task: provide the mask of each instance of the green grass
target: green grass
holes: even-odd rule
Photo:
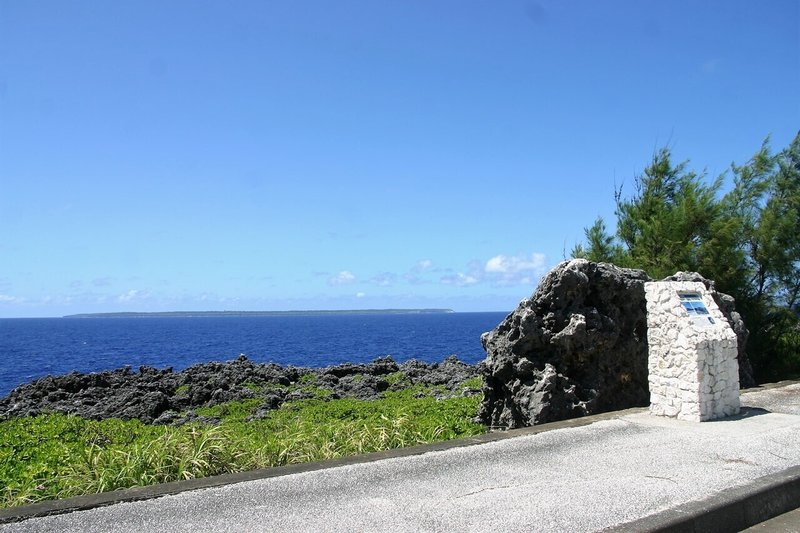
[[[405,373],[401,371],[397,371],[386,375],[385,378],[389,385],[392,386],[399,383],[407,382],[409,381]]]
[[[477,376],[464,381],[460,385],[461,387],[473,389],[481,389],[483,384],[483,379],[479,376]]]
[[[326,388],[309,385],[300,387],[299,388],[300,391],[311,395],[317,399],[327,399],[332,395],[332,391]]]
[[[222,419],[229,421],[242,421],[254,411],[263,401],[257,398],[253,398],[245,400],[228,402],[208,407],[202,407],[195,409],[195,413],[200,416],[212,417]]]
[[[251,390],[255,392],[259,392],[263,390],[263,385],[258,384],[251,381],[246,381],[241,385],[245,388]]]
[[[444,440],[483,433],[486,428],[471,421],[480,399],[479,395],[438,400],[430,396],[413,398],[423,387],[416,387],[394,392],[386,392],[381,399],[370,401],[352,399],[326,400],[317,398],[286,403],[262,420],[244,421],[261,403],[257,398],[195,410],[198,414],[221,418],[218,426],[188,425],[177,427],[145,425],[137,421],[106,420],[92,421],[58,413],[0,421],[0,506],[9,507],[38,501],[106,491],[129,487],[345,456]]]

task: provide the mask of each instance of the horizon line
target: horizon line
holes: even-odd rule
[[[485,310],[457,311],[451,308],[370,308],[366,309],[311,309],[243,311],[239,310],[172,311],[120,311],[76,313],[65,315],[35,316],[8,316],[0,317],[0,320],[27,319],[85,318],[123,318],[128,317],[132,318],[139,317],[191,317],[214,316],[259,316],[302,315],[355,314],[457,314],[482,313],[510,313],[510,310]]]

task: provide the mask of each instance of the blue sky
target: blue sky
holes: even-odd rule
[[[613,225],[614,184],[629,185],[657,148],[669,144],[675,156],[712,177],[749,158],[769,134],[775,150],[787,146],[800,127],[800,3],[796,1],[739,2],[316,1],[0,1],[0,317],[55,316],[77,312],[231,309],[251,310],[446,307],[460,311],[509,310],[533,291],[541,274],[564,258],[598,214]]]

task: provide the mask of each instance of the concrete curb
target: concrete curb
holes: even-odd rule
[[[528,435],[532,435],[554,430],[586,426],[599,421],[616,419],[631,414],[645,412],[649,408],[643,407],[594,415],[501,432],[491,432],[476,436],[435,443],[388,450],[330,460],[305,463],[208,477],[119,490],[115,491],[40,502],[23,506],[0,509],[0,524],[21,521],[31,518],[91,509],[119,503],[151,499],[183,492],[227,485],[248,481],[277,477],[349,465],[372,462],[387,459],[419,455],[426,453],[493,442]]]
[[[704,500],[692,502],[627,523],[604,530],[610,532],[662,532],[666,533],[693,532],[737,532],[800,507],[800,466],[795,466],[781,472],[760,478],[747,485],[733,488],[723,493],[716,494]]]

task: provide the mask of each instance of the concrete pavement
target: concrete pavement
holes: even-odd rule
[[[800,533],[800,508],[788,512],[753,526],[745,530],[746,533]]]
[[[503,439],[477,445],[453,447],[427,453],[302,472],[193,491],[1,525],[0,531],[140,531],[415,531],[598,531],[609,527],[621,530],[686,529],[690,526],[680,520],[693,513],[713,517],[712,510],[726,504],[734,510],[759,487],[767,497],[749,502],[755,513],[775,500],[770,487],[796,487],[796,494],[786,489],[781,493],[800,506],[800,383],[744,393],[741,400],[746,407],[740,416],[713,422],[693,423],[655,417],[640,409],[592,417],[580,428],[565,424],[507,433]],[[718,512],[720,518],[731,517],[731,512]],[[716,520],[722,531],[726,520]]]

